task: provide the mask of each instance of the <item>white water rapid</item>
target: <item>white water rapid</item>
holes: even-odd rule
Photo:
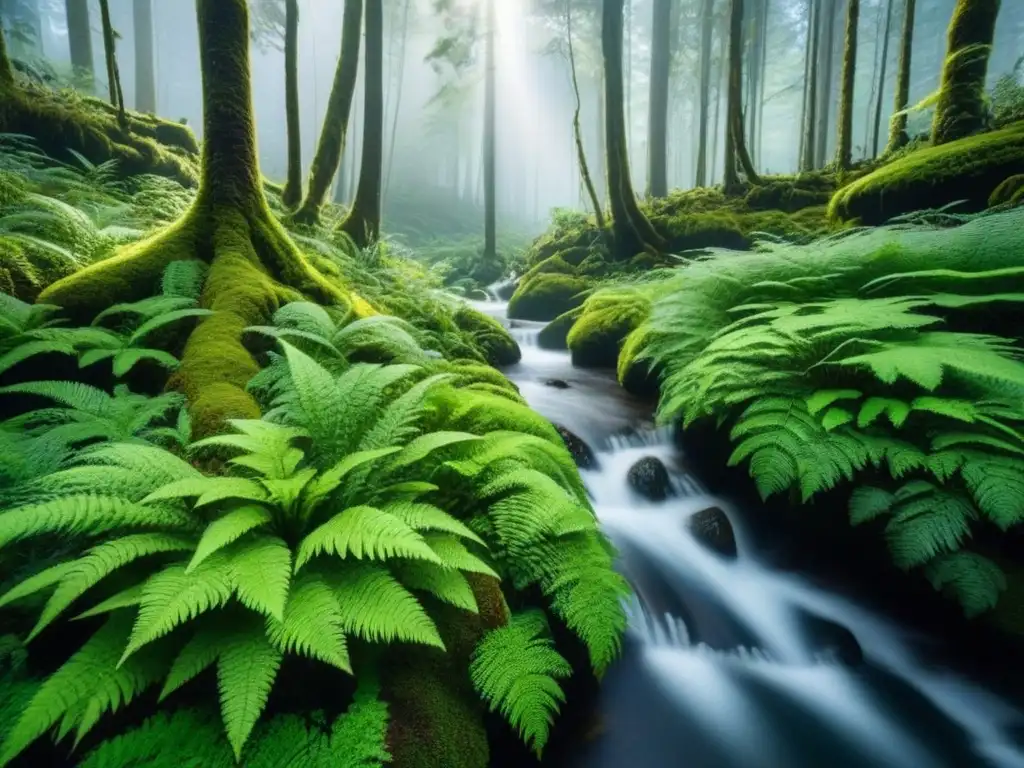
[[[535,340],[541,324],[512,321],[508,325],[522,348],[523,360],[506,371],[532,407],[595,447],[598,468],[582,472],[602,525],[622,554],[623,568],[638,596],[629,606],[630,638],[622,660],[607,674],[600,696],[601,733],[552,764],[574,768],[802,768],[1024,768],[1023,715],[1004,700],[955,673],[921,660],[928,641],[795,575],[773,571],[757,559],[757,543],[742,526],[742,516],[724,499],[711,497],[682,468],[669,434],[650,428],[650,404],[637,403],[617,387],[610,375],[572,368],[567,353],[540,349]],[[688,532],[687,518],[712,506],[724,511],[732,523],[739,557],[729,560],[707,549]],[[641,498],[626,483],[627,471],[639,458],[659,457],[668,469],[675,494],[658,504]],[[503,303],[478,302],[474,306],[506,322]]]

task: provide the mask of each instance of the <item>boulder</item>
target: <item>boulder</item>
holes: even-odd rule
[[[558,389],[564,390],[570,388],[570,385],[565,381],[561,379],[552,378],[544,381],[545,385],[553,388]]]
[[[590,283],[580,278],[565,274],[555,273],[539,273],[530,278],[524,277],[509,301],[507,313],[509,318],[548,322],[583,303],[586,292],[592,287]]]
[[[630,468],[627,474],[627,483],[639,494],[652,501],[661,501],[667,498],[671,492],[670,476],[667,469],[661,460],[653,456],[648,456],[640,459]]]
[[[733,529],[727,516],[723,510],[716,506],[711,506],[691,515],[687,522],[687,527],[696,540],[708,549],[728,558],[735,558],[737,554],[737,547]]]
[[[584,469],[599,469],[599,463],[593,450],[584,440],[563,426],[555,424],[556,429],[579,468]]]

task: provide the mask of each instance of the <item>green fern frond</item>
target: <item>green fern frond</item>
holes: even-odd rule
[[[811,396],[807,398],[807,410],[812,415],[816,415],[821,411],[837,402],[842,400],[857,399],[862,396],[862,392],[854,389],[839,389],[835,390],[818,390]]]
[[[259,536],[242,539],[225,550],[226,566],[230,571],[232,583],[239,601],[248,608],[271,618],[282,619],[291,581],[292,564],[291,551],[284,541],[274,536]]]
[[[622,638],[627,626],[627,620],[622,601],[631,594],[628,582],[618,573],[596,558],[591,557],[545,587],[545,592],[552,595],[551,608],[581,640],[586,645],[594,673],[600,678],[620,653]]]
[[[868,522],[890,512],[896,500],[895,495],[883,489],[869,486],[860,486],[852,492],[849,502],[849,510],[851,525],[858,525]]]
[[[308,534],[300,544],[296,558],[295,567],[297,571],[314,557],[325,553],[344,558],[351,556],[357,559],[382,560],[397,557],[418,559],[439,563],[438,557],[419,534],[399,518],[375,507],[357,506],[344,510]]]
[[[217,666],[222,715],[228,740],[237,760],[241,757],[242,749],[264,709],[282,660],[282,653],[267,638],[262,628],[255,624],[250,627],[240,627],[232,641],[226,645],[218,657]]]
[[[403,585],[410,589],[429,593],[441,601],[475,614],[479,611],[478,605],[472,589],[465,576],[460,571],[425,562],[407,563],[396,562],[389,565],[392,571]]]
[[[951,593],[964,609],[965,614],[969,617],[976,616],[995,607],[999,599],[1000,594],[1007,586],[1006,578],[999,566],[987,558],[977,554],[968,552],[957,552],[939,557],[931,561],[926,568],[926,575],[934,588]]]
[[[214,664],[225,649],[235,639],[232,628],[219,621],[205,621],[200,620],[190,639],[181,647],[170,667],[159,696],[161,701],[196,677]]]
[[[231,510],[210,523],[203,532],[191,560],[186,568],[186,573],[190,573],[208,557],[229,545],[248,532],[270,523],[272,516],[266,508],[258,505],[244,505]]]
[[[902,427],[911,410],[912,406],[901,400],[883,397],[870,397],[864,402],[857,416],[857,427],[863,429],[873,424],[878,417],[884,413],[892,425],[898,428]]]
[[[343,633],[344,618],[338,596],[330,585],[317,575],[306,573],[296,578],[281,620],[267,619],[267,634],[272,643],[284,653],[292,653],[320,660],[351,674],[352,670],[345,637]]]
[[[974,506],[957,495],[935,488],[929,493],[900,502],[886,528],[886,539],[895,564],[899,567],[907,570],[926,563],[941,554],[959,549],[964,538],[969,536],[969,523],[975,516]]]
[[[1018,460],[1007,462],[990,459],[969,461],[961,467],[961,475],[979,510],[988,519],[1003,530],[1007,530],[1024,520],[1024,462]]]

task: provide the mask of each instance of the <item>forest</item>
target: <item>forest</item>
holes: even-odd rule
[[[1024,568],[1024,1],[976,0],[0,0],[0,767],[462,768],[501,766],[759,768],[1024,766]]]

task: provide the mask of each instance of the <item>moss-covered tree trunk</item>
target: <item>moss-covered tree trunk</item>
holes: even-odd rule
[[[605,153],[613,232],[619,256],[629,258],[644,250],[662,250],[665,244],[638,206],[630,175],[624,108],[623,45],[623,18],[624,0],[602,0],[602,51],[604,63],[605,121]]]
[[[753,165],[746,143],[742,99],[743,69],[743,36],[744,4],[743,0],[731,0],[729,32],[729,71],[727,101],[727,123],[728,139],[726,143],[726,161],[727,173],[725,181],[725,189],[727,194],[735,192],[740,184],[736,171],[737,162],[750,183],[760,184],[761,181]],[[731,175],[728,171],[730,161],[732,165]]]
[[[381,189],[383,158],[383,115],[384,107],[383,84],[383,23],[382,0],[365,0],[365,27],[366,31],[363,136],[359,181],[352,207],[341,226],[359,247],[365,247],[377,241],[379,236],[381,213]]]
[[[700,75],[698,125],[698,142],[695,177],[695,187],[705,187],[708,183],[708,132],[712,59],[712,46],[714,15],[714,0],[702,0],[701,9]]]
[[[968,136],[983,129],[988,119],[984,88],[997,17],[1001,4],[1000,0],[957,0],[947,33],[947,47],[932,126],[932,144],[938,145]]]
[[[906,132],[907,122],[906,110],[908,106],[915,19],[916,0],[905,0],[904,16],[901,37],[901,45],[894,101],[894,113],[891,119],[888,142],[885,152],[891,153],[905,146],[909,140]]]
[[[133,25],[135,60],[135,96],[134,107],[138,112],[155,113],[157,108],[156,99],[155,50],[152,0],[134,0],[133,11]]]
[[[0,98],[3,98],[5,92],[13,91],[15,84],[15,77],[12,63],[7,50],[6,37],[3,27],[3,19],[0,19]]]
[[[298,38],[299,16],[298,0],[286,0],[285,38],[284,43],[287,141],[287,179],[282,194],[282,201],[286,207],[291,208],[298,206],[302,199],[301,121],[300,116],[298,70]]]
[[[294,217],[298,222],[308,224],[316,222],[333,180],[339,173],[357,82],[363,9],[363,0],[345,0],[341,36],[341,48],[325,116],[309,176],[305,199]],[[339,188],[344,192],[345,184],[339,182]]]
[[[259,367],[241,343],[242,332],[248,326],[265,321],[281,302],[306,296],[325,303],[344,301],[344,295],[311,267],[271,213],[264,196],[257,159],[250,74],[248,9],[246,0],[196,0],[200,42],[204,119],[204,138],[199,192],[189,212],[175,224],[146,240],[128,246],[108,260],[93,265],[50,286],[38,300],[64,307],[75,316],[87,317],[113,303],[141,298],[153,292],[166,265],[177,260],[200,258],[211,265],[202,295],[202,306],[215,311],[189,337],[173,384],[188,396],[196,434],[205,435],[220,429],[227,418],[255,418],[260,412],[244,386]]]
[[[484,201],[484,245],[482,257],[485,263],[492,264],[497,262],[496,207],[496,59],[495,0],[486,0],[486,41],[484,126],[483,147]]]
[[[654,0],[652,6],[652,33],[648,133],[648,196],[663,197],[668,193],[667,168],[668,163],[667,150],[668,109],[670,80],[672,0]]]
[[[850,168],[852,159],[853,104],[855,85],[858,25],[860,0],[847,0],[847,10],[841,81],[841,89],[839,105],[836,165],[842,171]]]
[[[68,30],[69,50],[72,67],[79,78],[82,86],[86,90],[91,91],[94,84],[94,70],[92,40],[88,0],[65,0],[66,21]]]

